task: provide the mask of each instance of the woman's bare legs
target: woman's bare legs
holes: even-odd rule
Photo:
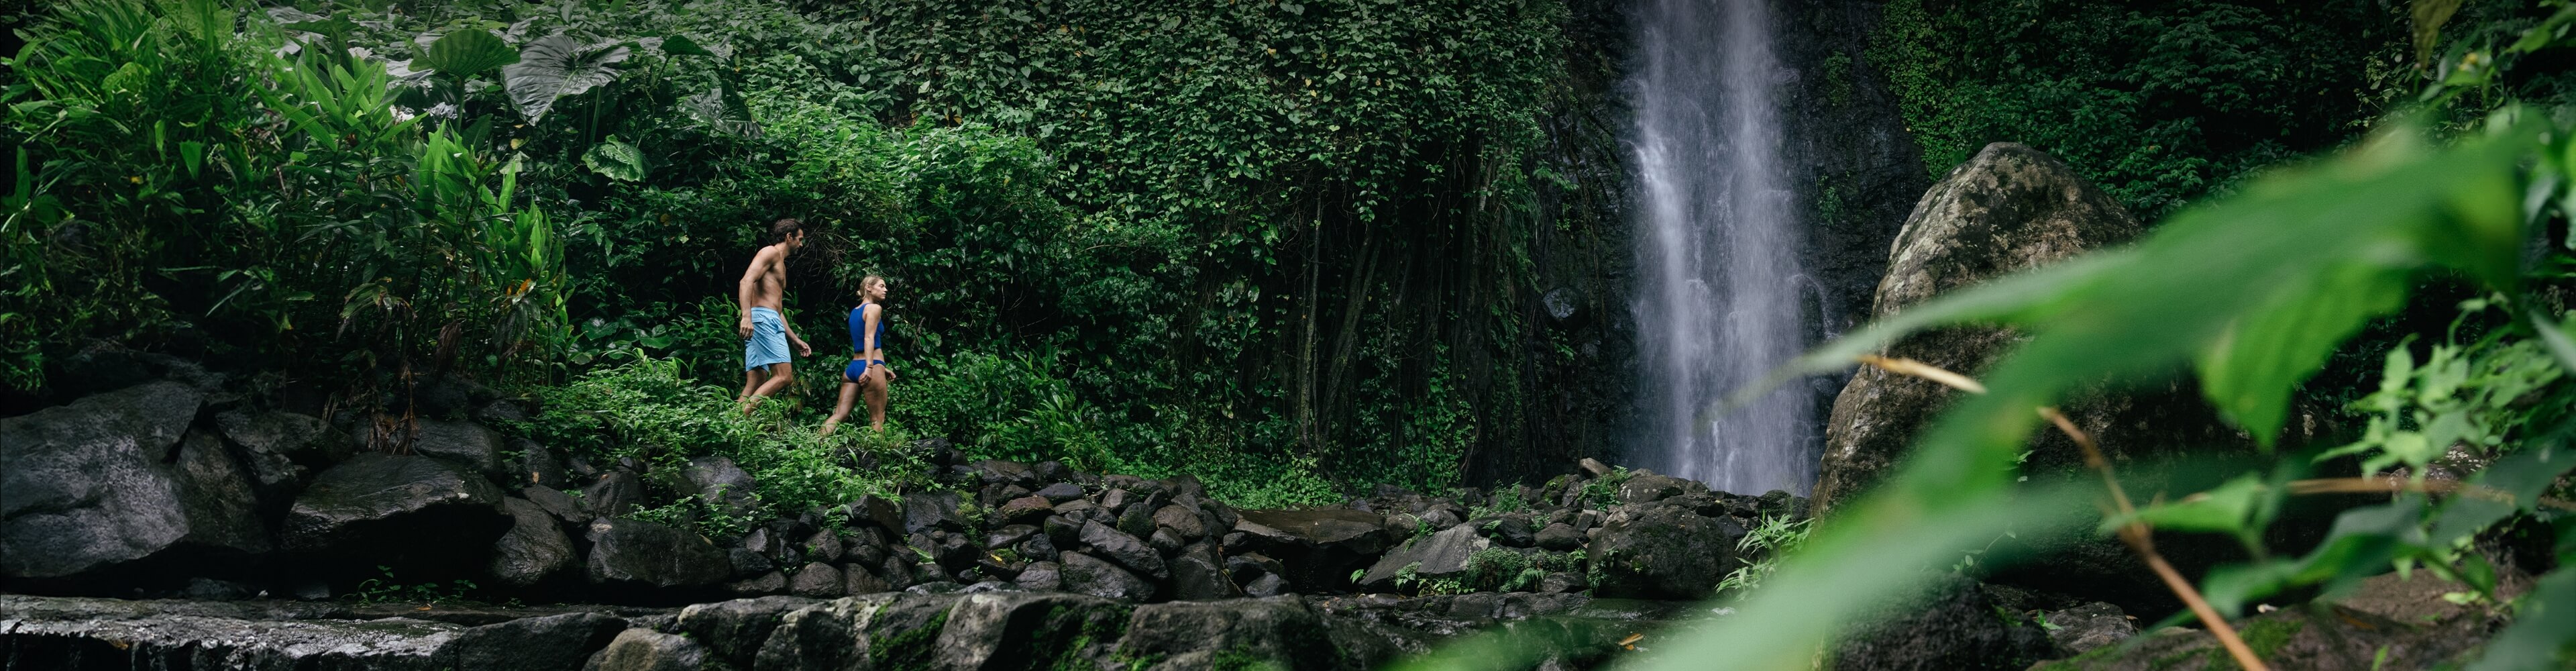
[[[872,428],[881,432],[884,426],[890,380],[888,370],[880,365],[864,372],[863,377],[871,379],[872,383],[861,385],[871,416]]]
[[[849,381],[846,377],[839,387],[838,398],[835,409],[821,429],[821,435],[830,436],[846,418],[853,406],[861,383]],[[881,425],[882,412],[880,409],[877,414]],[[875,404],[881,408],[881,401]]]

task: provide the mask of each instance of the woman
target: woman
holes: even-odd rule
[[[823,435],[830,435],[848,415],[857,397],[864,393],[874,429],[882,432],[887,402],[887,388],[894,374],[885,362],[882,349],[886,328],[882,304],[888,293],[888,284],[882,276],[870,275],[863,278],[858,294],[863,302],[849,313],[848,324],[853,344],[854,360],[845,368],[836,408],[820,430]]]

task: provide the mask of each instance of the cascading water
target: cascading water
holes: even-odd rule
[[[1817,455],[1810,392],[1789,385],[1738,408],[1721,407],[1728,395],[1796,355],[1802,347],[1798,228],[1781,163],[1782,137],[1775,98],[1786,72],[1772,51],[1769,9],[1763,0],[1641,0],[1637,20],[1639,68],[1629,82],[1636,119],[1632,139],[1641,195],[1639,231],[1640,293],[1634,306],[1643,358],[1644,442],[1634,454],[1654,468],[1739,494],[1781,489],[1804,495],[1812,485]]]

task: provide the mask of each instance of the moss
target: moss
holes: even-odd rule
[[[1279,661],[1262,657],[1242,646],[1237,646],[1215,653],[1210,660],[1210,668],[1214,671],[1286,671],[1289,667]]]
[[[1048,671],[1095,671],[1100,667],[1085,654],[1094,648],[1122,639],[1133,610],[1133,606],[1113,605],[1094,610],[1075,608],[1060,604],[1051,606],[1044,620],[1045,627],[1029,645],[1033,652],[1033,668]],[[1078,625],[1071,621],[1079,617]]]

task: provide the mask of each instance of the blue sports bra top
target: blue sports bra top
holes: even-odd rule
[[[863,331],[865,324],[865,309],[870,304],[863,304],[850,312],[848,319],[848,328],[853,344],[854,354],[864,354],[873,345],[881,349],[884,344],[886,325],[881,307],[879,319],[873,338],[867,338]]]

